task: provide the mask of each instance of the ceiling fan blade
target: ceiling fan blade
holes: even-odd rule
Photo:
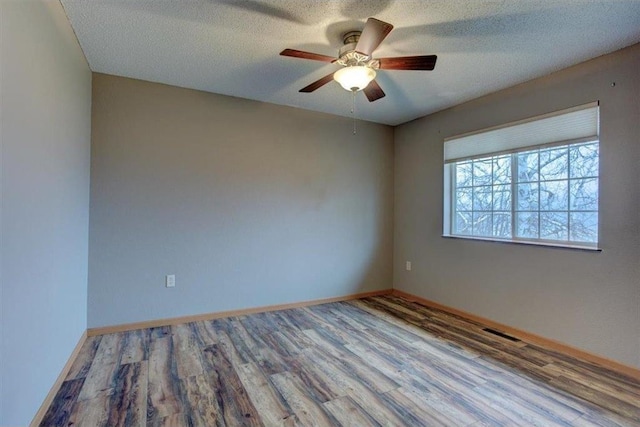
[[[368,18],[355,49],[358,52],[371,56],[372,52],[377,48],[390,32],[393,28],[393,25],[373,18]]]
[[[336,58],[324,55],[303,51],[292,49],[284,49],[279,55],[286,56],[314,60],[326,62],[333,62]]]
[[[435,67],[437,56],[435,55],[427,55],[423,56],[415,56],[399,57],[383,58],[377,59],[380,63],[380,69],[395,70],[433,70]]]
[[[334,73],[333,72],[329,74],[318,80],[299,90],[299,92],[308,93],[312,92],[332,81]]]
[[[375,80],[372,80],[363,90],[369,102],[372,102],[386,96],[386,95],[379,85]]]

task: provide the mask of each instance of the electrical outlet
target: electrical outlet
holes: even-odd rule
[[[176,282],[176,278],[175,275],[166,275],[165,280],[165,284],[167,288],[171,287],[175,287]]]
[[[406,265],[405,267],[407,271],[411,271],[412,268],[411,261],[406,261]]]

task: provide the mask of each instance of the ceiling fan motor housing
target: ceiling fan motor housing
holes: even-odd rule
[[[379,69],[379,61],[372,60],[370,55],[364,54],[355,50],[361,35],[362,31],[351,31],[343,34],[343,41],[344,45],[339,49],[337,63],[343,66],[366,66],[375,69]]]

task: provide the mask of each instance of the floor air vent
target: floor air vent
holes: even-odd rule
[[[517,342],[522,341],[519,339],[501,332],[490,328],[483,328],[483,331],[489,332],[490,333],[512,341]]]

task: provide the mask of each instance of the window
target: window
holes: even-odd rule
[[[598,241],[599,140],[598,135],[598,104],[591,104],[484,131],[447,139],[445,143],[445,209],[444,234],[450,236],[595,248]]]

